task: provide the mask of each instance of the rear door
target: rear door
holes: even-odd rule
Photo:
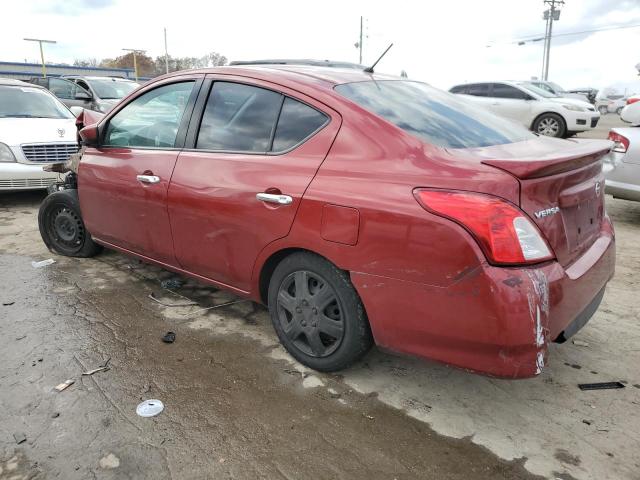
[[[531,109],[530,101],[531,97],[521,90],[510,85],[501,83],[493,83],[490,95],[490,109],[497,114],[509,118],[529,127],[530,123]]]
[[[167,192],[178,154],[184,142],[191,113],[203,75],[175,77],[144,90],[112,114],[101,125],[101,139],[99,148],[87,148],[80,163],[79,193],[84,221],[94,237],[101,240],[170,265],[176,265],[167,206]]]
[[[340,115],[313,99],[293,91],[264,82],[226,76],[223,81],[213,77],[203,86],[189,131],[186,148],[179,156],[169,190],[169,209],[177,259],[181,267],[189,271],[245,291],[249,290],[253,267],[258,254],[271,242],[288,234],[303,194],[327,154],[340,125]]]

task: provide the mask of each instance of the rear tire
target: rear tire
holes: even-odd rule
[[[616,110],[616,114],[619,115],[620,115],[624,107],[620,107]]]
[[[533,131],[541,135],[549,136],[559,138],[563,138],[566,131],[566,124],[564,120],[560,115],[553,113],[546,113],[539,116],[534,122],[533,127]]]
[[[69,189],[55,192],[45,198],[40,207],[38,217],[38,224],[42,239],[49,250],[57,254],[72,257],[93,257],[102,250],[101,246],[93,242],[91,235],[87,230],[81,216],[77,190]]]
[[[598,110],[601,115],[606,115],[608,112],[608,108],[605,106],[600,106],[599,105]]]
[[[347,274],[320,256],[306,252],[297,252],[287,257],[278,264],[269,282],[268,302],[271,318],[278,337],[285,348],[297,361],[313,369],[324,372],[330,372],[344,369],[364,356],[374,343],[363,305]]]

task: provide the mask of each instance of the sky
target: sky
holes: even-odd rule
[[[73,63],[74,59],[115,57],[123,54],[122,48],[145,49],[152,57],[164,55],[163,27],[167,28],[169,54],[173,56],[200,56],[215,50],[231,60],[270,58],[314,58],[357,62],[360,16],[365,17],[364,63],[372,63],[392,41],[394,45],[376,71],[395,74],[405,70],[409,77],[443,88],[470,81],[530,78],[541,75],[543,42],[533,42],[518,46],[516,40],[544,35],[543,0],[349,1],[279,1],[236,0],[232,1],[160,0],[23,0],[11,3],[0,30],[0,61],[39,62],[38,44],[24,41],[25,36],[57,40],[56,45],[45,45],[45,61]],[[554,33],[577,32],[611,26],[639,25],[638,27],[559,37],[553,39],[549,78],[567,89],[588,86],[599,88],[618,82],[640,81],[635,65],[640,63],[640,0],[565,0],[560,19],[554,26]]]

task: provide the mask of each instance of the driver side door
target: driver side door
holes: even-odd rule
[[[167,192],[178,154],[183,146],[189,120],[203,76],[170,78],[159,86],[152,85],[112,113],[100,124],[100,139],[98,148],[87,148],[80,163],[79,172],[79,193],[83,218],[88,229],[97,240],[139,254],[168,265],[176,265],[167,208]]]

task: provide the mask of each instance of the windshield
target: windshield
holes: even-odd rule
[[[138,88],[139,84],[132,81],[112,79],[93,79],[88,81],[99,99],[120,99],[127,95],[137,88]]]
[[[4,86],[0,85],[0,118],[5,118],[9,117],[18,118],[63,118],[65,119],[74,118],[70,111],[52,95],[44,89],[28,87]]]
[[[459,148],[470,148],[512,143],[533,138],[533,134],[521,126],[486,111],[457,96],[437,89],[423,83],[398,80],[386,80],[384,81],[370,81],[342,84],[335,87],[336,91],[362,107],[392,123],[408,133],[426,142],[440,147]]]
[[[558,98],[559,96],[539,87],[527,82],[521,82],[523,83],[518,83],[518,85],[542,97],[547,98]]]
[[[565,92],[565,91],[562,87],[557,84],[553,82],[548,82],[549,85],[553,88],[555,92]]]

